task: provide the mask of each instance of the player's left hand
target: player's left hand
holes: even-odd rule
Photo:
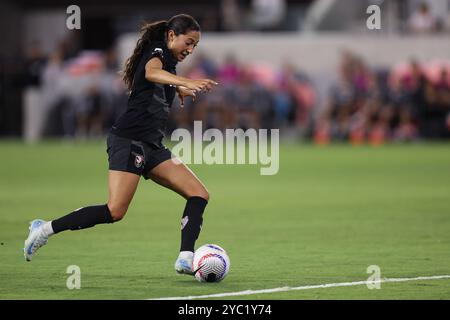
[[[194,90],[187,89],[189,88],[182,86],[177,86],[177,92],[180,102],[180,106],[183,107],[184,107],[184,98],[187,96],[191,96],[195,102],[196,94]]]

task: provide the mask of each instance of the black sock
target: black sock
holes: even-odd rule
[[[180,251],[194,251],[195,242],[197,239],[201,230],[203,219],[203,213],[208,202],[208,201],[203,198],[195,196],[188,199],[185,207],[182,219],[181,230],[181,246]]]
[[[108,206],[106,205],[101,205],[86,207],[81,208],[67,215],[52,221],[52,227],[55,234],[62,231],[69,230],[76,230],[83,229],[95,226],[96,224],[111,223],[113,222]]]

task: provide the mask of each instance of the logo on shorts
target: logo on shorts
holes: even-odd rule
[[[142,166],[144,162],[144,157],[141,155],[135,155],[135,161],[134,163],[137,168],[143,167]]]

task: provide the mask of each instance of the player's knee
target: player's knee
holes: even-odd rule
[[[128,206],[122,205],[109,205],[108,203],[108,205],[113,222],[117,222],[123,219],[128,209]]]
[[[208,190],[206,189],[205,188],[203,195],[202,193],[201,197],[208,201],[210,200],[210,194]]]
[[[195,197],[200,197],[206,200],[207,201],[209,201],[210,197],[210,195],[209,191],[205,188],[204,187],[196,190],[193,190],[191,195],[190,196],[192,197],[197,196]]]

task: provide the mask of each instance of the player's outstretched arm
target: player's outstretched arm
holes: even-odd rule
[[[157,83],[165,84],[169,84],[177,86],[182,86],[186,88],[195,92],[201,92],[210,91],[214,86],[219,84],[213,80],[209,79],[191,79],[175,75],[162,69],[162,63],[159,58],[155,57],[148,61],[145,67],[145,78],[149,81]]]

